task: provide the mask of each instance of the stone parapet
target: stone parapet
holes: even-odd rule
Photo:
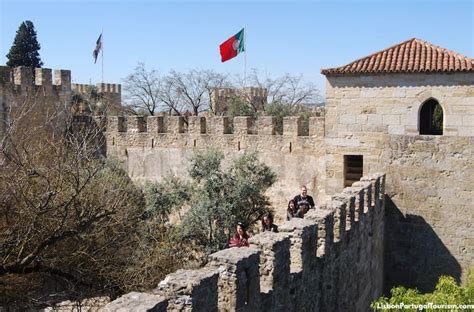
[[[163,297],[155,294],[135,292],[131,292],[122,296],[110,303],[105,306],[98,311],[103,312],[127,312],[131,311],[140,312],[146,312],[150,311],[157,312],[163,312],[168,311],[168,301]]]
[[[259,259],[260,251],[250,248],[229,248],[210,255],[208,266],[217,268],[219,270],[218,295],[218,311],[260,311],[261,307],[260,302]]]
[[[168,311],[344,311],[367,311],[371,302],[382,294],[383,277],[384,201],[385,174],[372,174],[336,196],[325,205],[309,211],[303,219],[295,218],[280,225],[280,233],[266,232],[256,235],[250,239],[250,248],[230,248],[211,254],[207,266],[198,270],[180,270],[167,276],[152,295],[159,295],[156,302],[166,302]],[[355,221],[356,202],[358,203],[359,221]],[[123,303],[133,306],[133,302]]]
[[[283,120],[283,135],[294,136],[301,136],[303,132],[303,127],[302,118],[298,117],[284,117]]]
[[[277,126],[277,118],[274,116],[263,116],[255,119],[247,116],[242,116],[234,117],[233,124],[233,132],[230,131],[230,121],[228,117],[213,117],[191,116],[186,118],[179,116],[159,116],[143,116],[143,122],[147,124],[156,124],[157,123],[161,126],[151,128],[142,132],[156,133],[155,129],[160,129],[159,133],[168,133],[173,134],[177,133],[208,134],[217,135],[224,134],[253,135],[264,135],[281,136],[281,134],[277,134],[276,130]],[[283,136],[308,137],[308,135],[303,135],[301,118],[297,117],[285,117],[283,120]],[[309,126],[310,132],[309,136],[324,137],[324,118],[316,117],[318,118],[310,118]],[[114,122],[118,120],[116,117],[110,117]],[[134,116],[124,117],[133,119],[137,117]],[[118,127],[113,127],[110,129],[115,129]],[[113,134],[113,130],[108,131]]]
[[[167,275],[165,279],[159,283],[158,287],[152,293],[168,299],[168,311],[200,311],[204,312],[211,311],[217,311],[218,307],[218,283],[219,271],[213,268],[206,267],[199,270],[178,270],[177,272]]]
[[[69,94],[71,90],[71,74],[70,70],[54,70],[54,81],[53,79],[52,70],[47,68],[34,68],[34,79],[33,76],[33,71],[31,68],[23,66],[12,68],[5,66],[0,66],[0,82],[3,86],[3,90],[11,90],[17,95],[24,96],[30,94],[35,95],[40,90],[39,96],[57,96],[63,93]]]

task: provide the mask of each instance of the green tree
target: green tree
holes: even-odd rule
[[[437,105],[435,105],[433,112],[433,122],[432,126],[435,134],[442,134],[443,128],[443,112],[441,107],[438,103]]]
[[[428,304],[431,303],[434,305],[474,305],[474,271],[472,268],[469,273],[467,286],[463,287],[458,285],[453,277],[449,276],[441,276],[433,292],[424,294],[420,293],[417,289],[411,289],[403,287],[396,287],[391,290],[391,298],[382,297],[371,304],[371,308],[376,311],[382,311],[384,306],[405,304],[405,308],[395,309],[390,309],[393,311],[424,311],[428,312],[435,311],[459,311],[455,309],[444,309],[430,308]],[[420,309],[407,309],[407,305],[411,304],[421,306],[423,307]]]
[[[147,216],[154,218],[159,224],[163,224],[167,222],[175,207],[181,207],[189,202],[191,198],[191,189],[190,185],[173,176],[167,176],[164,180],[158,183],[146,183],[144,189],[146,206],[146,212]]]
[[[40,68],[43,64],[39,56],[40,45],[37,40],[37,35],[33,23],[30,21],[24,21],[20,26],[16,33],[16,35],[12,46],[9,52],[6,56],[8,60],[7,62],[7,66],[12,67],[21,66],[25,66],[33,68]]]
[[[234,160],[227,170],[222,168],[223,154],[215,151],[203,153],[197,153],[191,161],[191,168],[189,172],[194,184],[190,207],[181,225],[183,237],[198,246],[199,250],[207,254],[223,248],[231,235],[235,232],[236,221],[240,221],[249,225],[255,222],[266,212],[270,211],[268,199],[264,193],[276,180],[276,176],[269,167],[258,161],[256,154],[246,154]]]

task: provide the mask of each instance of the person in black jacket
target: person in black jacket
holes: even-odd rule
[[[298,210],[302,211],[303,215],[310,209],[314,208],[315,206],[314,200],[311,196],[307,195],[307,189],[305,185],[304,185],[302,186],[301,187],[301,194],[298,195],[294,197],[294,201],[296,205],[297,210]]]
[[[273,223],[273,217],[271,213],[267,213],[263,215],[261,220],[262,226],[261,232],[269,231],[273,232],[278,233],[278,226]]]
[[[287,211],[287,221],[289,221],[293,218],[303,218],[303,214],[302,211],[297,209],[295,202],[293,199],[291,199],[288,204]]]

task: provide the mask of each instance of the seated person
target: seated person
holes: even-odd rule
[[[272,232],[278,233],[278,226],[273,223],[273,217],[271,213],[267,213],[263,215],[261,220],[262,226],[261,232],[269,231]]]
[[[245,226],[242,222],[238,222],[236,228],[236,232],[234,236],[230,239],[229,243],[229,247],[249,247],[249,243],[248,240],[250,236],[249,235],[246,230]]]
[[[307,195],[307,189],[305,185],[304,185],[302,186],[301,187],[301,194],[298,195],[294,197],[295,204],[297,209],[302,211],[303,215],[310,209],[314,208],[315,206],[313,198],[311,196]]]
[[[295,203],[295,202],[293,199],[289,201],[287,211],[287,221],[291,220],[293,218],[303,218],[303,214],[302,211],[297,209]]]

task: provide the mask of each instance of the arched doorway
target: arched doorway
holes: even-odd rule
[[[422,106],[420,110],[419,119],[419,124],[420,126],[419,131],[420,135],[443,135],[443,110],[441,106],[436,99],[432,99],[427,100]]]

